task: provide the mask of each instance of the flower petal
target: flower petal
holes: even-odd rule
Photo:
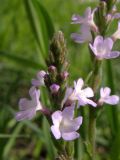
[[[101,88],[100,91],[100,97],[104,98],[105,97],[109,96],[111,92],[111,89],[108,87],[104,87],[106,88]]]
[[[92,105],[90,106],[96,107],[97,105],[95,102],[89,99],[87,99],[87,104]]]
[[[91,44],[89,44],[89,46],[94,54],[97,56],[96,48]]]
[[[108,97],[103,101],[106,103],[113,105],[115,105],[119,103],[119,97],[115,95],[113,95]]]
[[[99,44],[100,46],[103,42],[103,37],[101,36],[97,36],[95,39],[93,46],[97,48],[98,46],[99,48]]]
[[[91,15],[92,14],[91,7],[88,7],[85,12],[84,14],[85,18],[89,18]]]
[[[76,43],[84,43],[85,42],[84,38],[81,34],[73,33],[72,32],[71,37]]]
[[[60,123],[62,119],[62,112],[61,111],[57,111],[53,113],[52,116],[52,120],[54,125],[59,126]]]
[[[106,54],[104,58],[108,59],[115,58],[119,57],[120,56],[120,52],[118,51],[111,51],[110,53]]]
[[[85,96],[89,98],[89,97],[93,97],[94,95],[92,88],[88,87],[84,89],[83,90],[83,91],[85,95]]]
[[[78,82],[74,81],[74,89],[76,93],[79,93],[80,92],[82,87],[83,87],[84,83],[83,79],[81,78],[80,78],[76,81]]]
[[[29,94],[31,98],[34,97],[36,90],[36,89],[33,85],[29,90]]]
[[[92,36],[90,28],[90,26],[85,24],[83,24],[82,23],[81,28],[80,32],[81,30],[81,35],[83,38],[84,42],[91,42],[92,40]]]
[[[44,78],[45,74],[46,76],[46,72],[42,70],[43,71],[40,71],[37,73],[37,77],[40,81],[41,79],[44,80]]]
[[[74,140],[74,139],[79,138],[79,133],[75,132],[70,132],[72,133],[62,133],[62,137],[65,141],[69,141]]]
[[[33,107],[32,101],[27,99],[28,98],[21,98],[19,102],[19,109],[21,110],[25,110],[29,109]]]
[[[40,90],[35,88],[34,86],[30,88],[29,93],[31,97],[33,103],[36,107],[39,103],[40,91]]]
[[[76,14],[75,13],[72,17],[72,24],[79,24],[84,22],[84,18]]]
[[[62,113],[63,117],[63,118],[68,119],[73,119],[74,113],[74,105],[70,107],[66,107],[63,111]]]
[[[110,52],[113,46],[113,42],[114,43],[112,39],[110,38],[106,38],[104,41],[104,45],[106,46],[107,50],[110,50]]]
[[[51,128],[51,130],[56,139],[60,139],[61,138],[61,134],[59,128],[56,126],[52,125]]]
[[[17,121],[25,120],[29,119],[28,120],[32,119],[35,115],[36,114],[36,110],[33,108],[23,111],[17,112],[15,115],[15,117]]]
[[[41,86],[42,85],[40,81],[36,79],[32,79],[31,82],[33,86]]]
[[[82,124],[82,117],[80,117],[82,116],[78,117],[73,120],[68,119],[65,117],[62,122],[62,126],[61,124],[60,128],[61,133],[66,133],[73,132],[79,129],[81,124]]]
[[[81,124],[82,124],[83,119],[82,116],[80,116],[78,117],[73,120],[72,119],[72,124],[74,127],[74,131],[78,130],[79,129]]]

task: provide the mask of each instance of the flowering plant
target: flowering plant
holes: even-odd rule
[[[19,121],[27,119],[32,119],[35,115],[38,110],[46,117],[49,123],[50,127],[51,137],[55,146],[58,151],[58,160],[70,160],[74,159],[75,146],[70,144],[75,140],[81,138],[80,135],[81,127],[85,125],[84,120],[85,122],[86,117],[82,114],[81,110],[82,106],[89,107],[89,121],[87,127],[89,128],[88,133],[88,137],[85,137],[85,145],[88,155],[91,159],[95,159],[95,135],[96,121],[98,114],[103,107],[105,102],[110,105],[115,105],[119,103],[119,96],[115,95],[110,95],[111,91],[110,87],[103,87],[101,81],[102,77],[101,73],[102,65],[103,60],[106,60],[114,58],[119,58],[120,52],[112,49],[117,39],[120,39],[120,22],[118,22],[118,26],[117,31],[110,36],[106,36],[106,31],[109,25],[115,19],[119,20],[119,13],[113,13],[113,5],[115,5],[115,0],[105,1],[101,0],[99,6],[93,10],[89,7],[85,10],[84,16],[80,16],[75,13],[72,17],[72,24],[77,24],[81,25],[81,34],[76,33],[72,33],[71,37],[75,42],[80,43],[87,43],[93,63],[93,68],[91,76],[88,76],[89,82],[84,82],[82,78],[74,81],[74,86],[69,86],[68,79],[69,81],[70,74],[68,71],[68,66],[66,45],[63,33],[60,31],[55,34],[51,42],[49,52],[49,58],[45,61],[47,61],[48,70],[44,71],[43,70],[38,72],[36,78],[31,80],[32,86],[29,91],[31,99],[29,100],[25,98],[20,99],[19,104],[19,109],[20,111],[16,113],[15,117]],[[49,108],[43,104],[40,100],[40,91],[42,87],[45,87],[49,94],[49,98],[51,106],[51,108]],[[69,150],[74,150],[74,152],[70,152]],[[63,143],[67,141],[69,143]]]

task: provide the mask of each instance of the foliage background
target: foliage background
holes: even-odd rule
[[[93,7],[98,5],[98,1],[66,0],[22,0],[18,1],[14,0],[0,0],[0,77],[1,75],[0,82],[0,160],[31,160],[35,159],[41,160],[43,159],[48,160],[52,160],[56,152],[50,139],[50,131],[46,120],[38,113],[36,117],[32,121],[16,122],[14,114],[18,109],[18,102],[21,97],[28,96],[28,90],[31,84],[31,80],[35,75],[37,71],[46,68],[45,61],[45,56],[47,58],[49,41],[54,31],[62,30],[64,32],[67,43],[68,51],[68,57],[70,64],[70,83],[79,77],[85,78],[91,70],[91,65],[92,65],[86,44],[80,45],[71,41],[70,37],[70,33],[79,31],[79,26],[70,24],[72,14],[76,13],[83,14],[85,8],[89,6]],[[120,107],[115,107],[105,106],[97,122],[97,155],[96,160],[120,160]],[[112,91],[120,95],[120,73],[119,68],[120,60],[116,59],[108,62],[104,62],[103,71],[103,86],[107,85],[111,87]],[[84,148],[82,144],[81,138],[78,146],[79,160],[83,160],[83,152]],[[43,90],[42,98],[47,106],[48,102],[44,89]],[[115,29],[117,24],[114,23],[112,28],[109,32],[109,34],[116,30]],[[120,50],[120,41],[118,41],[114,49]],[[120,12],[120,3],[117,4],[118,9]]]

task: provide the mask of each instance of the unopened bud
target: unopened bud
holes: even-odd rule
[[[52,65],[49,67],[48,68],[49,73],[55,73],[56,71],[56,67]]]
[[[62,80],[66,80],[68,78],[69,74],[67,71],[65,71],[61,73],[61,76]]]
[[[50,89],[53,95],[54,94],[55,94],[59,91],[60,87],[60,86],[56,84],[52,84],[50,87]]]

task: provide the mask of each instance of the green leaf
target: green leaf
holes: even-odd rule
[[[0,134],[0,138],[30,138],[29,135],[24,135],[18,134],[20,135],[7,134]]]
[[[49,37],[50,39],[53,34],[54,30],[54,28],[52,22],[49,15],[46,10],[41,4],[38,0],[24,0],[24,2],[26,10],[33,33],[35,37],[40,50],[42,56],[45,58],[47,57],[49,42]]]
[[[23,123],[19,123],[14,130],[12,136],[8,141],[5,147],[4,146],[3,157],[4,159],[8,157],[8,153],[9,154],[11,149],[15,143],[17,135],[18,135],[21,130],[23,126]]]
[[[112,129],[112,133],[116,134],[117,130],[118,132],[119,126],[118,114],[119,112],[117,106],[113,106],[115,107],[111,107],[107,108],[106,106],[106,109],[110,123]],[[107,84],[111,89],[113,95],[115,92],[114,82],[114,78],[113,73],[114,73],[112,69],[112,66],[111,61],[106,61],[107,76]]]
[[[22,67],[25,67],[35,69],[44,69],[46,68],[42,65],[33,61],[29,60],[19,56],[12,54],[2,51],[0,51],[0,59],[4,61],[8,61],[8,65],[10,62],[16,63],[14,64],[19,65]]]

